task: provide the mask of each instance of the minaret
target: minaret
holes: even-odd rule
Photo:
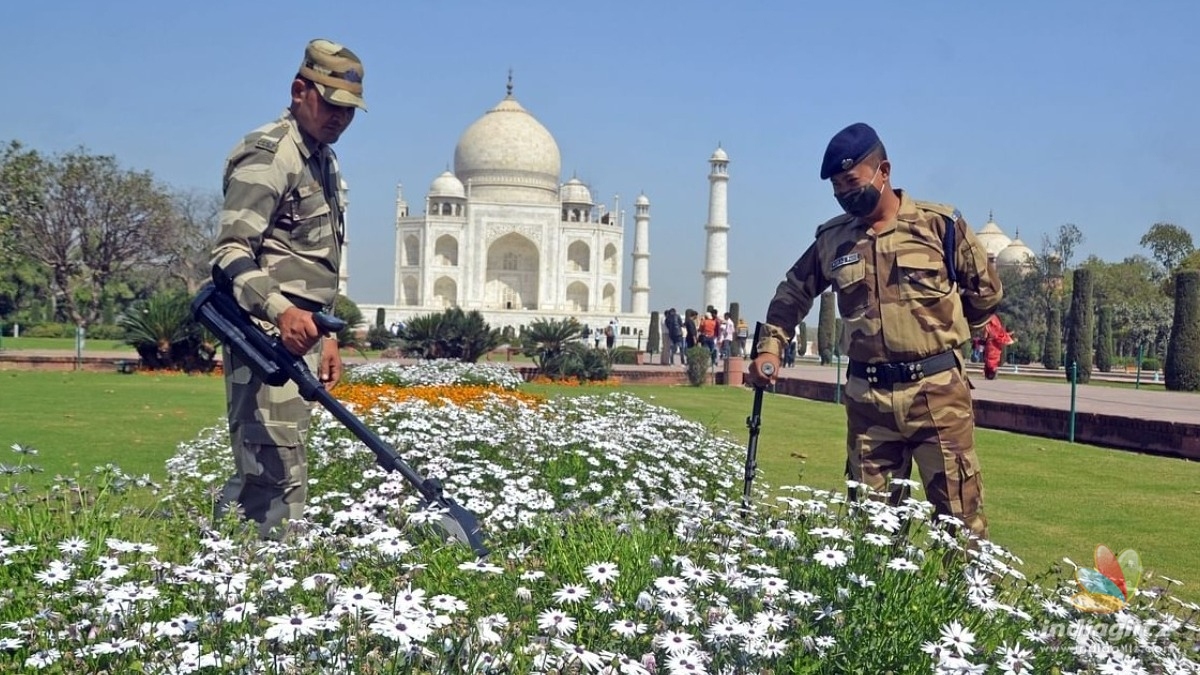
[[[643,192],[635,201],[635,216],[634,245],[632,255],[633,261],[631,291],[631,313],[640,316],[645,316],[649,314],[649,260],[650,256],[649,243],[650,201]]]
[[[709,176],[710,190],[708,221],[706,227],[706,265],[702,272],[704,279],[704,308],[712,307],[723,313],[728,309],[727,301],[728,257],[727,240],[729,227],[727,219],[728,156],[719,145],[709,160],[711,167]]]
[[[400,233],[401,220],[408,217],[408,205],[402,194],[402,184],[398,183],[396,189],[396,209],[395,222],[396,234],[394,275],[394,304],[398,306],[402,304],[403,297],[401,275],[401,264],[403,259],[402,240]]]

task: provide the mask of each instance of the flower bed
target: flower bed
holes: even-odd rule
[[[7,672],[285,673],[933,673],[1192,673],[1196,609],[1146,588],[1125,611],[1099,616],[1080,614],[1067,601],[1075,584],[1054,576],[1031,583],[1010,553],[983,541],[973,555],[929,517],[928,504],[911,500],[897,508],[797,486],[748,512],[740,507],[743,449],[670,412],[619,392],[540,402],[495,389],[437,397],[403,396],[389,386],[381,399],[354,396],[361,415],[415,467],[442,480],[449,494],[480,517],[494,552],[477,560],[467,547],[448,542],[404,481],[373,468],[373,455],[323,413],[316,414],[310,438],[309,518],[281,543],[258,541],[235,521],[211,523],[212,499],[228,472],[227,438],[214,429],[183,447],[169,465],[171,479],[151,521],[112,517],[128,511],[125,477],[108,467],[89,484],[61,480],[48,500],[8,498],[0,547],[0,671]],[[393,367],[385,377],[415,385],[421,375]]]

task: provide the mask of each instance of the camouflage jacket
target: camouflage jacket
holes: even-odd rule
[[[344,239],[343,197],[338,190],[342,183],[333,150],[302,134],[292,114],[286,110],[282,117],[249,133],[227,157],[224,178],[224,204],[220,216],[220,230],[211,263],[231,277],[236,300],[256,318],[276,323],[279,314],[298,303],[312,306],[331,307],[336,296],[340,258]]]
[[[844,327],[840,351],[852,360],[868,362],[918,360],[959,346],[987,322],[1002,298],[1002,289],[994,267],[989,267],[986,251],[956,209],[948,205],[916,201],[900,190],[901,203],[895,221],[878,233],[854,217],[842,215],[818,227],[815,240],[791,268],[768,306],[766,330],[758,345],[759,351],[779,355],[792,337],[796,325],[810,311],[815,297],[832,285]],[[947,225],[955,226],[957,288],[951,281],[942,246]]]

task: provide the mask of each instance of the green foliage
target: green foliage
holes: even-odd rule
[[[1161,266],[1164,278],[1172,275],[1181,264],[1195,249],[1191,234],[1185,229],[1177,225],[1161,222],[1153,224],[1138,242],[1141,246],[1150,250],[1153,258]]]
[[[1056,370],[1062,367],[1062,325],[1060,309],[1056,302],[1052,302],[1047,309],[1046,324],[1047,328],[1046,337],[1043,344],[1043,350],[1041,360],[1044,368],[1048,370]]]
[[[1168,346],[1164,371],[1166,389],[1174,391],[1195,391],[1200,389],[1200,270],[1182,270],[1175,275],[1175,314]]]
[[[652,354],[660,351],[660,347],[662,340],[661,321],[660,316],[658,311],[653,311],[651,314],[649,329],[646,341],[646,351]]]
[[[707,348],[701,345],[697,345],[685,351],[686,358],[687,376],[690,385],[695,386],[701,386],[709,382],[709,372],[711,365],[711,354]]]
[[[801,321],[797,328],[796,337],[796,358],[806,355],[808,346],[808,328],[805,321]]]
[[[376,309],[375,320],[375,327],[385,327],[386,315],[385,309],[383,307],[379,307]]]
[[[541,375],[553,380],[599,381],[607,379],[611,373],[611,366],[617,353],[632,354],[632,362],[636,364],[636,350],[629,347],[616,348],[611,354],[606,350],[595,350],[579,340],[582,330],[581,324],[573,318],[559,319],[539,319],[533,320],[521,335],[522,353],[532,358]]]
[[[1111,372],[1114,358],[1112,328],[1112,310],[1107,304],[1101,304],[1097,310],[1097,316],[1098,328],[1096,348],[1096,368],[1101,372]]]
[[[356,328],[365,321],[361,311],[355,303],[347,297],[339,294],[335,299],[333,310],[333,315],[346,322],[346,327],[339,331],[336,336],[339,347],[359,347]]]
[[[402,352],[427,359],[454,359],[467,362],[474,362],[501,344],[501,332],[497,329],[491,329],[479,311],[464,312],[461,308],[455,307],[442,312],[416,316],[407,321],[399,337]]]
[[[639,352],[636,348],[628,346],[618,346],[611,351],[611,363],[618,365],[637,365]]]
[[[1032,363],[1035,358],[1034,346],[1024,341],[1019,340],[1005,348],[1005,362],[1010,362],[1021,365],[1025,365]],[[970,345],[969,343],[965,346],[969,351]]]
[[[1066,377],[1070,378],[1070,364],[1076,364],[1076,381],[1085,384],[1089,382],[1093,364],[1094,324],[1092,288],[1092,270],[1084,268],[1074,270],[1074,280],[1068,325],[1067,342],[1065,361],[1068,371]]]
[[[1161,366],[1159,359],[1153,356],[1144,356],[1141,363],[1141,369],[1144,371],[1154,372],[1159,370]]]
[[[821,364],[825,365],[832,364],[836,325],[836,311],[833,292],[826,291],[821,294],[820,299],[819,320],[817,332],[817,349]]]
[[[372,325],[368,330],[366,336],[366,342],[369,349],[376,350],[384,350],[389,348],[394,338],[386,326],[378,325]]]
[[[208,372],[213,369],[216,346],[210,335],[193,319],[190,309],[191,296],[177,292],[165,291],[132,305],[119,321],[125,332],[124,341],[135,348],[139,355],[142,368],[152,370],[181,370],[185,372]]]

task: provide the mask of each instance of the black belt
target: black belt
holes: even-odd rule
[[[958,366],[958,361],[953,349],[918,361],[906,362],[890,362],[872,363],[856,361],[849,361],[848,375],[865,379],[871,386],[883,388],[892,386],[898,383],[913,382]]]
[[[325,312],[327,307],[315,301],[288,294],[284,294],[287,300],[302,310],[315,313],[320,312]]]

